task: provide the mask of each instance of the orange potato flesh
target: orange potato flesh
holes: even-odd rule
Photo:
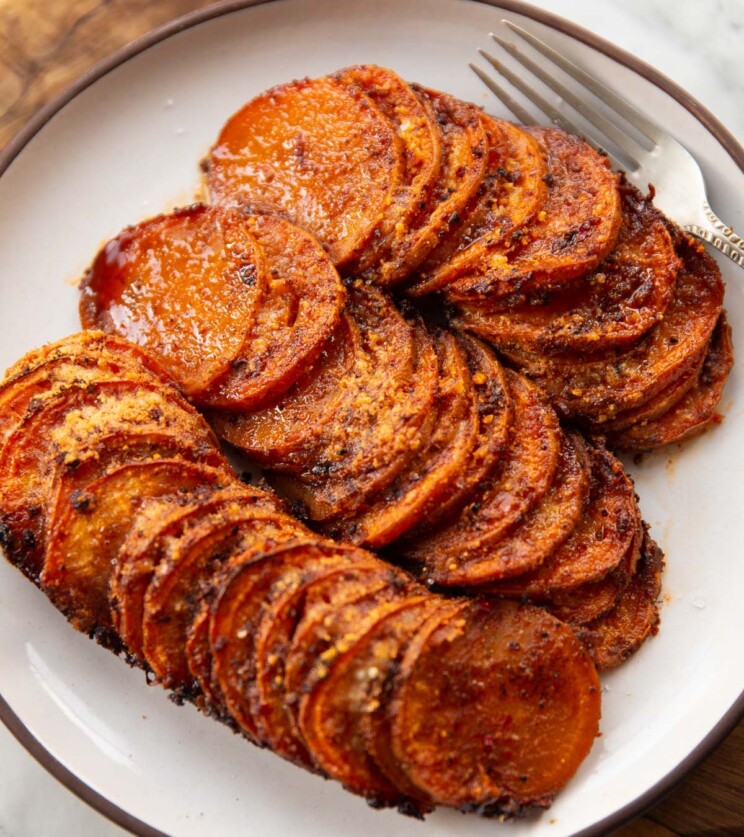
[[[620,232],[614,249],[576,288],[530,297],[526,300],[520,294],[490,303],[477,301],[462,307],[454,322],[457,327],[467,329],[497,346],[515,345],[537,352],[567,351],[580,352],[604,351],[615,346],[626,346],[637,340],[662,318],[672,296],[679,264],[664,217],[634,188],[625,183],[621,189],[623,211]]]
[[[285,393],[319,355],[328,336],[337,325],[346,296],[344,287],[329,257],[314,237],[277,216],[255,216],[244,219],[244,223],[257,242],[265,265],[266,287],[247,338],[228,368],[199,399],[211,407],[246,410],[255,410]]]
[[[340,270],[357,258],[383,220],[388,203],[395,194],[402,176],[402,155],[398,138],[383,114],[361,90],[329,77],[296,81],[273,88],[254,98],[227,121],[208,160],[208,185],[212,201],[223,206],[239,207],[254,212],[279,214],[315,235],[327,248],[334,263]]]
[[[81,283],[80,315],[83,326],[119,334],[153,353],[186,394],[198,401],[210,384],[228,369],[244,342],[265,289],[263,254],[240,213],[198,205],[159,216],[125,230],[102,249]]]
[[[413,639],[403,658],[391,704],[393,752],[413,783],[437,802],[485,814],[517,814],[527,805],[547,806],[557,791],[571,778],[591,747],[598,730],[600,711],[599,684],[594,665],[571,630],[538,608],[514,603],[473,601],[454,615],[433,621]]]
[[[455,304],[479,300],[497,299],[510,294],[544,291],[574,284],[602,261],[614,247],[620,229],[622,214],[617,178],[610,168],[607,159],[599,155],[585,142],[558,129],[533,126],[527,129],[543,147],[548,157],[550,189],[543,208],[521,234],[487,248],[474,264],[468,264],[465,272],[443,288],[446,298]]]
[[[472,204],[463,214],[462,222],[451,230],[418,270],[419,274],[408,291],[412,296],[420,296],[439,290],[463,272],[468,264],[475,262],[496,243],[507,240],[507,236],[527,225],[544,205],[548,195],[548,170],[544,151],[533,136],[516,125],[482,114],[480,118],[487,133],[489,151],[484,179]]]

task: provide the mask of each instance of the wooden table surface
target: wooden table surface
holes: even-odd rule
[[[0,150],[11,139],[31,116],[72,80],[102,58],[156,26],[195,9],[212,5],[204,0],[0,0]],[[673,835],[744,835],[744,725],[743,721],[711,756],[665,799],[640,819],[617,832],[622,837],[669,837]]]

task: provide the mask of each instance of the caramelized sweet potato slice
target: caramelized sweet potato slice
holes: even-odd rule
[[[403,170],[400,183],[385,213],[375,236],[348,271],[358,275],[367,272],[375,284],[387,286],[405,277],[406,270],[402,271],[397,255],[408,246],[407,242],[425,217],[426,210],[432,203],[442,168],[443,158],[443,137],[431,111],[421,103],[409,85],[391,70],[372,65],[362,65],[345,68],[332,76],[346,85],[358,85],[375,104],[394,128],[401,146]]]
[[[209,386],[231,367],[246,339],[262,297],[266,280],[262,252],[241,214],[220,208],[197,205],[144,221],[123,231],[100,251],[81,283],[80,315],[83,326],[116,333],[150,350],[189,396],[198,401]]]
[[[283,395],[319,355],[328,337],[337,325],[345,299],[345,289],[329,257],[314,237],[292,224],[276,216],[247,217],[244,222],[260,247],[266,271],[266,288],[247,338],[227,370],[201,397],[202,403],[233,410],[254,410]]]
[[[722,391],[733,365],[733,350],[730,327],[723,313],[711,338],[706,356],[698,377],[693,387],[675,404],[666,412],[654,419],[636,423],[623,431],[608,434],[609,443],[617,449],[629,451],[645,451],[683,440],[701,432],[712,422],[716,421],[716,410]]]
[[[622,214],[617,178],[611,170],[607,159],[598,154],[585,142],[556,128],[532,126],[527,129],[543,147],[547,155],[550,188],[543,208],[521,234],[485,247],[479,258],[465,263],[458,277],[456,270],[444,290],[447,299],[455,303],[498,298],[510,294],[546,291],[575,283],[598,265],[613,249],[620,229]]]
[[[525,596],[534,601],[550,599],[552,594],[573,590],[585,584],[599,581],[621,564],[633,542],[640,520],[633,484],[619,460],[601,446],[589,446],[588,455],[591,463],[589,496],[580,520],[568,538],[535,570],[497,584],[489,592],[512,596]]]
[[[421,610],[433,606],[430,594],[390,602],[380,607],[360,637],[348,648],[343,644],[328,665],[328,673],[315,681],[311,690],[301,698],[299,713],[300,728],[313,758],[326,774],[339,781],[350,791],[363,796],[376,806],[400,804],[405,800],[400,790],[379,768],[367,748],[364,736],[363,717],[380,706],[381,687],[408,637],[407,633],[421,621]]]
[[[589,485],[589,464],[584,443],[579,434],[568,432],[563,437],[557,468],[550,488],[517,524],[497,538],[482,537],[477,549],[458,552],[446,549],[431,554],[425,564],[424,573],[428,581],[447,586],[468,587],[487,584],[533,571],[543,563],[550,554],[562,544],[574,528],[581,515]]]
[[[558,461],[562,435],[554,412],[545,401],[540,391],[519,374],[506,370],[506,379],[513,410],[511,439],[500,465],[472,497],[472,501],[453,517],[431,532],[427,532],[406,544],[402,551],[406,556],[426,566],[434,559],[445,555],[456,556],[477,551],[483,543],[494,543],[526,515],[543,497],[552,483]]]
[[[663,554],[656,543],[646,533],[637,572],[613,609],[597,619],[586,624],[579,633],[587,647],[598,670],[607,670],[619,666],[640,647],[648,636],[657,633],[659,621],[657,601],[661,591],[661,576],[664,566]]]
[[[402,660],[391,704],[393,752],[413,783],[436,802],[487,815],[516,814],[531,805],[545,807],[573,775],[589,751],[597,733],[600,710],[599,684],[594,665],[571,630],[538,608],[514,603],[474,601],[453,615],[431,620],[410,644]]]
[[[665,220],[648,198],[627,183],[621,189],[623,211],[620,232],[614,249],[597,268],[584,278],[578,287],[526,298],[519,294],[490,303],[477,301],[462,306],[454,322],[457,327],[467,329],[498,347],[513,345],[537,352],[567,351],[572,352],[604,351],[615,346],[626,346],[636,341],[661,320],[673,294],[679,263]]]
[[[516,125],[482,114],[480,118],[487,133],[489,151],[484,179],[471,206],[463,213],[461,222],[452,228],[419,269],[419,273],[409,291],[412,296],[420,296],[440,289],[463,271],[465,265],[477,261],[488,248],[508,240],[508,236],[518,235],[544,205],[548,195],[548,170],[545,152],[533,136]]]
[[[649,400],[679,379],[696,363],[712,333],[721,311],[724,287],[717,264],[700,246],[678,231],[673,233],[677,251],[682,259],[675,292],[662,320],[639,342],[624,351],[612,350],[602,354],[583,355],[566,353],[549,357],[511,348],[501,350],[548,394],[559,411],[566,416],[582,416],[602,423],[610,420],[619,412],[631,409]]]
[[[286,394],[273,404],[253,412],[240,413],[216,412],[209,413],[209,420],[219,436],[262,465],[291,473],[299,473],[312,462],[325,437],[327,426],[334,420],[345,391],[337,382],[353,379],[355,362],[360,336],[355,322],[345,313],[338,326],[329,338],[315,363]]]
[[[301,578],[303,565],[322,563],[337,564],[340,558],[352,562],[365,560],[366,554],[351,547],[307,539],[290,543],[250,557],[248,561],[233,567],[221,584],[211,610],[209,639],[213,663],[213,675],[218,682],[230,714],[247,736],[257,741],[257,725],[250,708],[250,692],[256,676],[255,642],[258,625],[267,605],[266,598],[275,583],[281,580],[289,584],[293,573],[298,584]]]
[[[361,337],[352,376],[336,384],[345,391],[332,423],[327,425],[323,448],[314,458],[311,465],[296,478],[277,475],[270,478],[291,499],[303,503],[311,520],[321,521],[354,512],[369,498],[389,485],[413,457],[421,444],[421,428],[433,404],[437,383],[437,362],[431,337],[420,318],[406,319],[382,293],[366,285],[351,289],[349,311],[356,321]]]
[[[42,589],[78,630],[95,635],[105,642],[110,641],[112,624],[108,595],[109,582],[121,547],[142,504],[154,498],[170,496],[174,504],[182,502],[186,496],[200,486],[219,486],[224,477],[222,472],[181,460],[164,460],[129,464],[109,473],[89,485],[56,521],[48,547],[41,576]]]
[[[402,153],[393,127],[361,89],[329,77],[294,81],[263,92],[234,114],[224,126],[208,160],[208,187],[213,203],[283,216],[315,235],[325,246],[338,269],[353,263],[382,224],[390,201],[394,198],[402,176]]]

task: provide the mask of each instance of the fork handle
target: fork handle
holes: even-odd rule
[[[684,229],[693,235],[709,243],[744,269],[744,240],[723,222],[717,216],[705,201],[703,207],[707,222],[704,226],[695,224],[686,225]]]

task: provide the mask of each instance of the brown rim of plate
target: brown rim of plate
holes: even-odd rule
[[[105,75],[149,48],[181,32],[218,17],[277,0],[225,0],[220,3],[188,13],[149,32],[113,53],[80,76],[36,113],[0,153],[0,177],[8,169],[14,160],[39,131],[74,98]],[[689,112],[716,140],[744,174],[744,149],[734,136],[709,110],[670,79],[633,55],[578,25],[518,0],[470,0],[520,15],[542,24],[587,46],[629,69],[666,93]],[[578,833],[573,837],[598,837],[615,830],[644,813],[664,796],[718,746],[744,716],[744,691],[697,746],[662,779],[634,800]],[[139,837],[168,837],[163,833],[141,821],[94,790],[56,759],[32,734],[0,694],[0,719],[19,742],[47,771],[81,799],[110,820]]]

